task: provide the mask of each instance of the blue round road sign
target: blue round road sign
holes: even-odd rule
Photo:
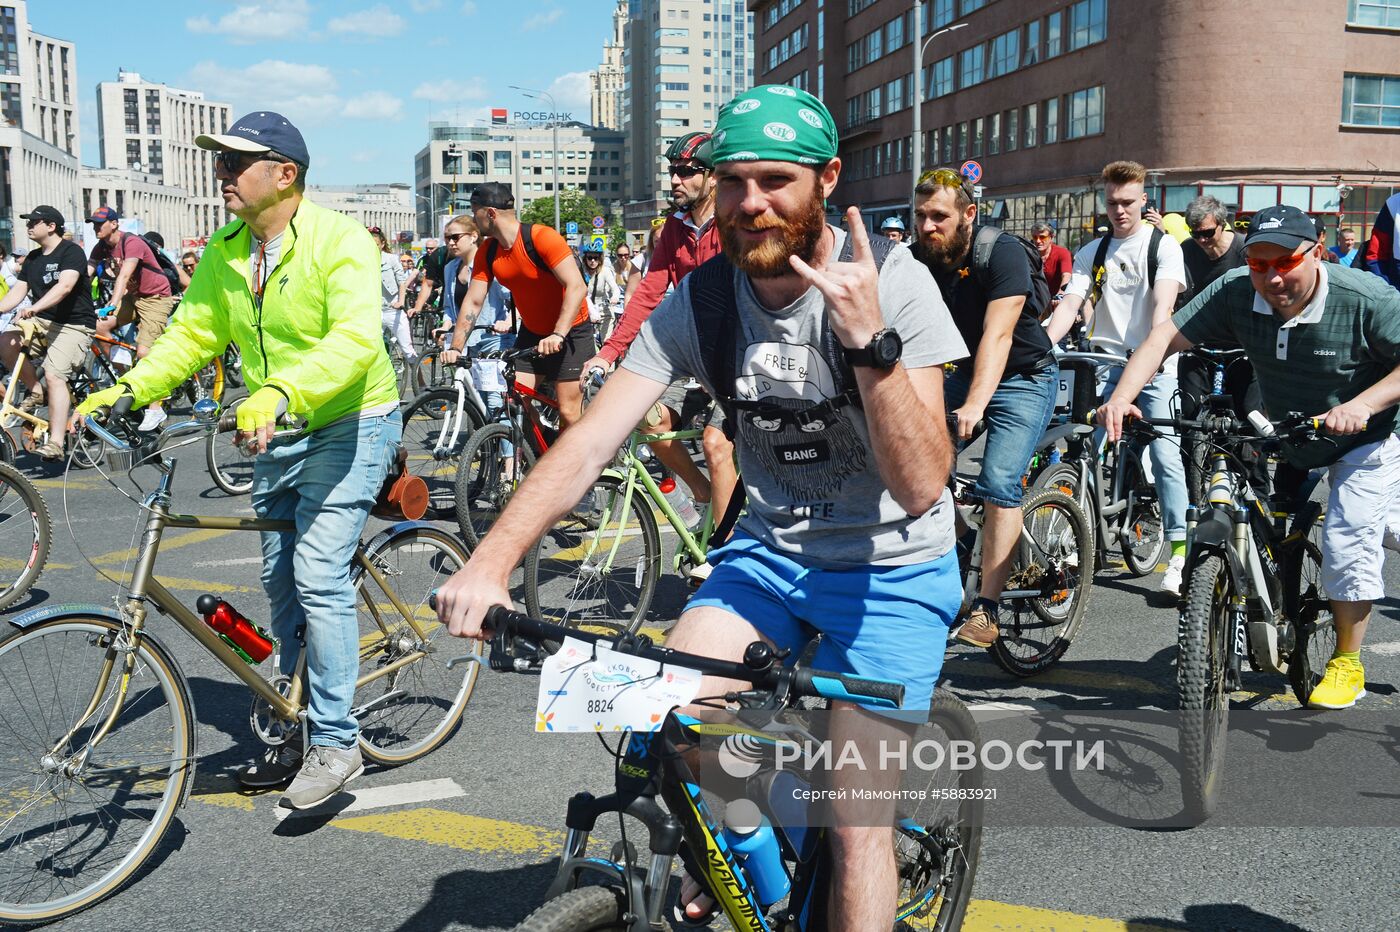
[[[981,165],[977,161],[969,160],[963,163],[960,169],[960,173],[972,184],[976,184],[981,181],[983,172]]]

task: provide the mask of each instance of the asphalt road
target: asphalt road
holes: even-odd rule
[[[200,722],[197,783],[165,845],[148,869],[119,895],[54,927],[64,929],[399,930],[403,932],[510,928],[536,906],[552,874],[566,799],[579,789],[609,790],[611,762],[592,736],[536,735],[532,730],[535,677],[484,672],[462,725],[448,745],[424,759],[397,769],[371,769],[350,788],[365,796],[361,809],[327,816],[277,819],[276,794],[237,793],[232,771],[258,751],[248,729],[249,695],[166,619],[153,620],[189,675]],[[1203,826],[1189,831],[1151,831],[1113,826],[988,828],[967,929],[1345,930],[1395,928],[1400,914],[1400,832],[1393,827],[1351,828],[1306,825],[1309,804],[1327,785],[1278,786],[1276,815],[1264,827]],[[1014,680],[980,652],[957,649],[944,666],[945,684],[972,704],[1014,703],[1047,709],[1172,708],[1176,612],[1155,592],[1159,576],[1136,581],[1110,569],[1097,579],[1082,632],[1062,664],[1034,679]],[[56,524],[53,551],[38,585],[17,611],[57,600],[111,604],[118,588],[100,577],[89,561],[109,572],[121,570],[135,541],[139,510],[92,472],[74,472],[68,480],[66,519],[61,475],[39,479]],[[244,533],[170,532],[158,566],[169,587],[191,603],[201,591],[217,591],[255,621],[267,618],[255,536]],[[1369,637],[1367,711],[1395,722],[1400,671],[1400,603],[1387,599]],[[251,514],[250,502],[214,491],[196,447],[180,457],[176,509],[226,515]],[[1237,708],[1296,709],[1281,678],[1249,674]],[[674,585],[663,612],[674,613],[681,588]],[[1399,580],[1392,565],[1386,572],[1392,589]]]

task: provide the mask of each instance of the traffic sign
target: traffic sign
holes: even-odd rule
[[[592,225],[594,229],[600,230],[604,228],[605,224],[604,218],[601,216],[594,216],[592,219]]]
[[[607,235],[595,235],[591,238],[590,245],[596,251],[607,252]]]
[[[566,222],[566,235],[577,235],[579,232],[579,227],[577,222],[573,221]]]
[[[969,160],[964,162],[960,168],[960,172],[971,184],[976,184],[982,180],[983,174],[982,166],[976,161]]]

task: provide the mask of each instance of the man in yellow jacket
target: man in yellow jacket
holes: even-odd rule
[[[228,209],[239,219],[215,233],[171,324],[145,357],[111,388],[90,396],[77,411],[85,415],[129,392],[136,408],[163,397],[232,341],[239,346],[250,396],[237,408],[238,440],[257,448],[252,501],[258,517],[296,521],[296,532],[263,534],[263,582],[272,604],[272,630],[282,645],[282,673],[293,671],[301,643],[307,649],[309,748],[285,745],[238,772],[244,786],[267,787],[290,783],[282,805],[305,809],[327,799],[363,770],[356,723],[350,713],[359,664],[356,599],[349,572],[352,556],[402,433],[395,377],[381,337],[378,252],[364,225],[303,199],[309,156],[300,132],[278,113],[256,112],[239,119],[225,134],[197,136],[196,145],[217,152],[216,173]],[[271,440],[277,417],[284,412],[307,419],[307,431],[292,439]]]

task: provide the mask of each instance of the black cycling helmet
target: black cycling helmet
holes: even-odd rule
[[[675,140],[667,149],[664,157],[670,162],[687,161],[696,162],[708,169],[713,168],[711,153],[711,133],[697,131],[685,135]]]

